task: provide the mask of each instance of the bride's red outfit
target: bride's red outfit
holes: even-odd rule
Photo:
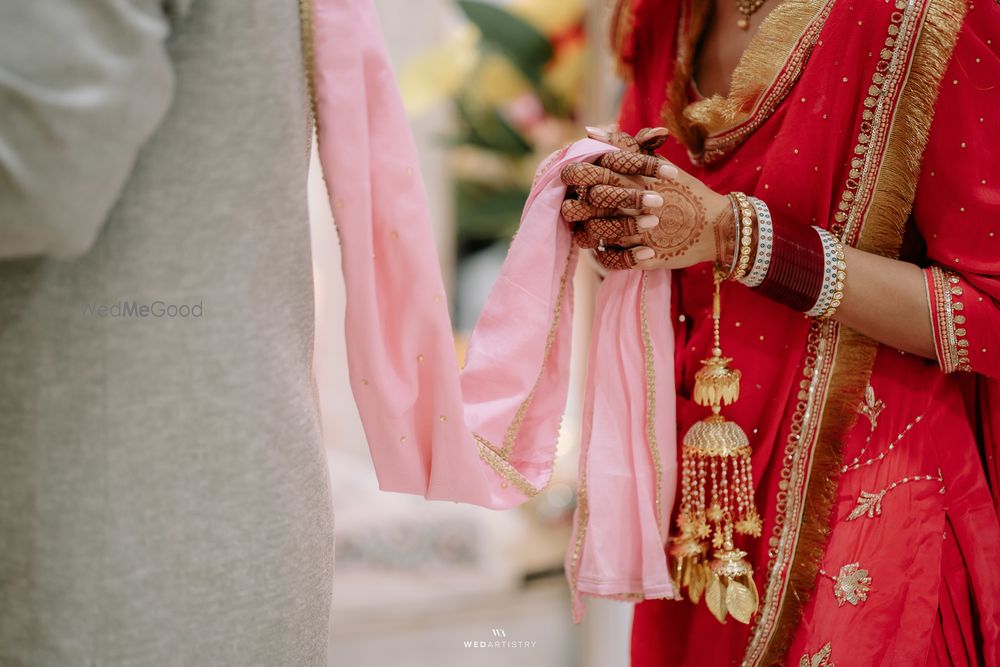
[[[720,192],[742,191],[766,201],[775,218],[831,229],[862,250],[911,261],[924,269],[939,359],[929,361],[874,342],[833,322],[813,320],[735,283],[724,284],[722,330],[724,347],[744,376],[741,399],[726,412],[750,435],[764,535],[741,543],[754,566],[761,607],[750,624],[719,623],[703,605],[655,599],[636,605],[633,633],[633,665],[829,664],[854,665],[996,664],[1000,643],[1000,533],[996,501],[1000,421],[1000,228],[1000,5],[988,0],[787,0],[772,11],[739,64],[728,98],[698,99],[689,75],[706,2],[665,0],[620,2],[615,42],[629,82],[619,123],[624,131],[665,124],[674,132],[660,153]],[[678,430],[682,434],[707,412],[689,401],[694,374],[710,346],[712,277],[709,266],[675,272],[673,315],[677,334]]]

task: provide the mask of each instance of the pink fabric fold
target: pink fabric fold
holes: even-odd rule
[[[315,83],[320,156],[339,233],[347,297],[346,334],[350,378],[381,489],[502,509],[522,504],[545,487],[551,475],[560,422],[567,400],[572,326],[572,278],[578,256],[559,208],[566,192],[558,173],[566,162],[594,159],[611,147],[591,140],[580,141],[550,159],[540,170],[505,263],[471,337],[465,369],[457,370],[451,325],[414,146],[371,0],[314,0]],[[660,271],[612,273],[601,286],[591,345],[580,459],[580,496],[565,568],[573,593],[573,620],[583,619],[582,594],[633,599],[674,596],[664,549],[675,487],[676,469],[672,330],[669,319],[669,273]]]

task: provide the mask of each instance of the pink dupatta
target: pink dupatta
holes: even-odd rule
[[[611,147],[591,140],[576,142],[541,167],[504,266],[472,335],[465,369],[456,369],[453,336],[414,147],[371,0],[314,0],[314,77],[320,156],[339,233],[347,298],[346,333],[350,378],[381,489],[502,509],[522,504],[545,487],[551,475],[559,426],[567,399],[573,302],[572,279],[578,256],[559,211],[565,192],[558,173],[565,162],[593,159]],[[584,408],[578,502],[566,568],[573,595],[573,621],[583,619],[582,594],[628,599],[675,597],[664,551],[676,479],[673,353],[668,271],[614,273],[605,280],[599,292]]]

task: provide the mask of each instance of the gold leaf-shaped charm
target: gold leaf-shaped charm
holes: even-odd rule
[[[727,615],[726,602],[726,587],[718,576],[712,575],[706,588],[705,593],[705,600],[708,608],[720,623],[724,623]]]
[[[702,361],[703,366],[695,375],[695,385],[692,398],[696,404],[704,406],[717,406],[733,404],[739,396],[741,372],[735,369],[731,369],[728,364],[732,359],[719,356],[714,356]]]
[[[688,594],[691,601],[696,604],[700,601],[701,597],[705,590],[710,573],[708,566],[704,564],[700,563],[693,566],[689,575]]]
[[[726,587],[726,606],[729,614],[741,623],[748,624],[756,610],[755,594],[745,585],[737,581],[730,581]]]

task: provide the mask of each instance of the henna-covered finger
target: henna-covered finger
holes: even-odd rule
[[[603,252],[599,252],[595,253],[596,258],[601,265],[610,270],[625,270],[635,268],[639,266],[643,263],[654,258],[655,254],[653,250],[647,247],[639,247],[628,249],[610,249]]]
[[[609,133],[609,136],[606,142],[621,150],[632,152],[638,152],[642,149],[639,143],[631,134],[618,130]]]
[[[675,178],[678,174],[678,169],[663,159],[650,155],[625,151],[614,151],[602,155],[597,163],[613,172],[622,174],[671,179]]]
[[[561,170],[561,178],[564,184],[571,186],[584,187],[599,185],[623,185],[622,180],[611,170],[594,164],[583,162],[569,163]]]
[[[658,192],[642,190],[637,188],[604,185],[590,187],[587,196],[587,201],[595,207],[605,209],[631,209],[656,208],[663,206],[663,198]],[[597,217],[608,217],[606,216],[593,216]]]
[[[619,239],[635,236],[639,233],[637,218],[633,216],[620,216],[607,218],[594,218],[583,223],[582,227],[591,247],[598,247],[603,239],[605,245],[620,246]]]
[[[572,234],[572,239],[575,245],[583,249],[597,249],[600,247],[602,239],[592,239],[584,228],[578,226],[573,229]]]
[[[642,152],[652,153],[665,143],[669,135],[668,129],[661,127],[654,127],[650,128],[643,128],[635,135],[635,139],[639,146]]]
[[[582,222],[592,218],[605,217],[611,217],[617,215],[617,209],[601,208],[592,205],[589,201],[574,199],[565,199],[561,206],[561,212],[564,219],[568,222]]]
[[[597,127],[587,126],[586,128],[589,138],[606,143],[610,144],[621,150],[636,152],[640,151],[640,145],[630,133],[620,131],[616,128],[606,129]]]
[[[630,250],[620,249],[610,249],[603,252],[596,252],[595,256],[598,262],[605,268],[609,270],[624,270],[631,269],[635,264],[635,258]]]

